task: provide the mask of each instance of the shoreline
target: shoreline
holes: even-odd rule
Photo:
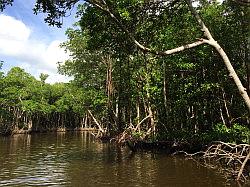
[[[58,132],[62,132],[79,131],[84,131],[89,132],[89,131],[93,132],[98,131],[98,129],[92,128],[84,128],[80,127],[78,128],[61,128],[45,129],[37,129],[31,130],[33,129],[28,130],[24,129],[15,130],[6,132],[0,132],[0,136],[9,136],[21,134],[26,134],[41,133]]]

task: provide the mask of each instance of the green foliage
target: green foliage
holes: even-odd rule
[[[213,128],[212,135],[214,140],[218,140],[226,142],[237,143],[250,143],[250,129],[244,126],[238,124],[234,124],[231,128],[229,128],[222,124],[216,124]]]
[[[37,120],[57,122],[70,116],[79,121],[85,114],[86,110],[90,109],[103,124],[115,131],[122,131],[129,124],[133,123],[134,126],[151,113],[154,120],[148,119],[141,124],[141,132],[145,132],[156,124],[156,135],[150,138],[161,140],[185,141],[205,143],[218,140],[232,142],[249,142],[249,114],[236,89],[228,76],[221,59],[215,50],[208,45],[204,45],[167,57],[161,57],[140,52],[134,43],[121,28],[121,24],[138,41],[144,45],[156,50],[163,50],[175,48],[196,41],[204,35],[200,29],[184,1],[170,1],[166,4],[161,1],[130,0],[95,1],[105,9],[107,5],[113,13],[119,20],[115,20],[106,12],[86,1],[79,5],[77,15],[79,19],[74,28],[68,29],[66,33],[68,40],[61,45],[66,50],[70,52],[70,59],[59,65],[59,73],[72,76],[74,80],[69,84],[61,84],[49,85],[45,83],[47,75],[41,75],[41,81],[36,80],[19,68],[13,68],[5,77],[0,73],[1,88],[0,104],[6,109],[10,106],[23,110]],[[231,1],[225,1],[221,4],[215,2],[201,1],[197,9],[212,34],[225,50],[245,87],[249,84],[246,74],[246,64],[249,51],[248,38],[248,8],[239,6]],[[61,26],[61,18],[79,1],[52,1],[38,0],[34,9],[37,13],[41,11],[47,13],[46,21],[52,25]],[[134,133],[134,137],[142,137],[141,133]],[[7,112],[2,116],[7,116]]]
[[[12,5],[13,4],[13,0],[0,0],[0,11],[2,11],[7,7],[5,6]]]
[[[57,83],[52,85],[45,83],[45,81],[48,75],[44,74],[41,75],[41,81],[37,80],[22,69],[18,67],[14,67],[4,76],[0,77],[1,86],[0,99],[0,119],[1,132],[5,132],[7,128],[8,130],[19,128],[27,129],[29,121],[33,121],[33,125],[36,129],[41,128],[41,129],[54,128],[63,124],[68,127],[72,126],[75,127],[78,125],[77,120],[85,115],[86,105],[87,101],[85,93],[80,89],[76,89],[75,86],[64,83]],[[75,123],[71,122],[75,120]],[[100,104],[99,100],[98,104]]]
[[[45,83],[46,79],[50,76],[47,74],[41,73],[40,75],[40,79],[42,83]]]
[[[198,146],[203,145],[207,145],[215,141],[220,141],[232,143],[239,143],[237,144],[244,143],[249,144],[250,138],[250,129],[244,126],[237,124],[235,124],[231,127],[227,127],[224,125],[219,123],[219,124],[214,125],[212,130],[205,132],[192,133],[191,131],[187,131],[182,129],[178,130],[173,130],[169,131],[166,133],[158,133],[157,137],[155,138],[159,141],[166,140],[178,142],[188,142],[192,144],[196,144]]]
[[[135,140],[141,140],[143,136],[143,135],[146,133],[142,131],[140,132],[132,132],[131,136],[132,134],[132,139]]]
[[[62,18],[66,16],[67,16],[67,11],[70,11],[73,7],[79,0],[60,0],[56,1],[52,0],[37,0],[34,9],[34,13],[37,14],[40,12],[47,13],[47,17],[45,17],[44,21],[48,23],[50,25],[60,27],[62,26]]]

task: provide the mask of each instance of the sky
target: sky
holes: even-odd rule
[[[34,15],[32,9],[34,6],[34,0],[15,0],[13,6],[9,6],[2,12],[0,12],[0,61],[4,61],[2,69],[6,74],[12,67],[17,66],[23,68],[27,72],[39,79],[39,75],[42,73],[50,74],[46,82],[50,83],[61,82],[68,82],[71,78],[61,75],[57,73],[57,62],[64,62],[69,56],[63,49],[59,47],[60,43],[66,40],[65,32],[67,28],[72,27],[72,24],[77,21],[73,12],[71,16],[64,18],[62,28],[53,27],[44,22],[44,14]]]

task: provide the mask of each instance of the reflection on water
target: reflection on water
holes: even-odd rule
[[[176,157],[168,156],[162,153],[139,152],[133,155],[127,148],[121,148],[111,144],[104,144],[94,141],[90,134],[83,132],[74,133],[68,132],[60,133],[23,135],[16,135],[12,137],[0,137],[0,186],[122,186],[126,187],[133,186],[145,186],[196,187],[208,186],[215,187],[230,185],[230,186],[236,186],[236,184],[226,184],[225,180],[213,171],[207,169],[190,160],[186,160],[180,157]]]

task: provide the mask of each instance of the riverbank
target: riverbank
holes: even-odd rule
[[[132,142],[134,141],[129,141],[125,143],[132,151],[145,150],[162,150],[170,154],[172,154],[179,151],[184,151],[190,153],[192,153],[205,149],[206,145],[196,144],[196,145],[188,143],[189,142],[183,142],[165,141],[158,141],[154,142],[140,141]]]
[[[85,128],[79,127],[77,128],[57,128],[45,129],[39,128],[41,129],[15,129],[11,131],[0,132],[0,135],[3,136],[8,136],[18,134],[23,134],[40,133],[44,133],[55,132],[59,132],[76,131],[90,131],[92,132],[99,131],[95,128]]]

